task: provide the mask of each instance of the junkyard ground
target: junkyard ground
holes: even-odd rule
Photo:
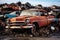
[[[18,36],[18,37],[13,36],[9,35],[11,36],[7,35],[0,35],[0,40],[60,40],[60,32],[58,33],[54,33],[50,35],[52,36],[48,37],[22,37]]]

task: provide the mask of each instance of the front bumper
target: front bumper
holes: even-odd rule
[[[34,26],[6,26],[7,30],[8,28],[11,29],[23,29],[32,28]]]

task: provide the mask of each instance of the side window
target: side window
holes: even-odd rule
[[[39,12],[39,16],[43,15],[42,14],[42,12]]]
[[[37,11],[36,16],[41,16],[42,14],[42,12],[38,12]]]
[[[38,13],[37,11],[36,16],[40,16],[39,11]]]
[[[41,12],[41,16],[44,16],[44,12]]]

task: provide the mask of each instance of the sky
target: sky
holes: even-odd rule
[[[19,1],[22,3],[24,3],[28,2],[32,5],[36,5],[41,4],[43,6],[48,6],[55,5],[60,6],[60,0],[0,0],[0,4],[5,3],[9,3],[7,4],[14,3],[15,3]]]

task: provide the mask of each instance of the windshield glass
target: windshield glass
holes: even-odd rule
[[[43,12],[33,11],[22,11],[20,15],[21,16],[40,16],[42,13]]]

